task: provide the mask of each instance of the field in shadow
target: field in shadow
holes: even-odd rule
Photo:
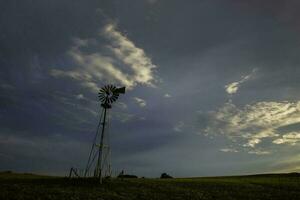
[[[86,200],[96,200],[133,199],[139,200],[162,199],[180,199],[184,200],[193,199],[213,200],[218,199],[226,200],[239,199],[244,200],[251,199],[255,200],[264,199],[281,199],[295,200],[300,198],[300,174],[257,175],[253,176],[225,177],[168,179],[114,179],[106,180],[104,184],[100,185],[97,180],[91,179],[70,179],[58,177],[51,177],[28,174],[0,173],[0,200],[9,200],[20,199],[24,200],[31,199],[38,199],[61,200],[68,199],[77,200],[81,199]]]

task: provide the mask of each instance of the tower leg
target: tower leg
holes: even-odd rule
[[[97,175],[99,178],[100,183],[102,183],[103,175],[102,170],[104,169],[102,168],[103,162],[102,164],[103,160],[103,156],[104,142],[104,135],[106,123],[107,108],[104,108],[104,114],[102,126],[102,129],[100,141],[99,153],[97,165],[98,172]]]

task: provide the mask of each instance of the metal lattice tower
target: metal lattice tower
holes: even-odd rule
[[[101,184],[103,177],[111,176],[111,167],[110,154],[111,154],[109,142],[109,136],[108,132],[109,124],[109,119],[108,115],[109,111],[112,107],[112,103],[118,100],[119,94],[125,94],[125,87],[119,88],[112,85],[106,85],[100,89],[99,94],[99,100],[101,103],[101,111],[100,118],[95,137],[94,138],[87,165],[85,171],[85,177],[92,176],[100,179]]]

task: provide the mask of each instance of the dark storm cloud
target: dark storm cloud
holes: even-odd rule
[[[35,145],[41,140],[53,147],[57,144],[50,139],[54,134],[61,134],[65,137],[60,142],[77,139],[90,142],[97,122],[98,103],[96,104],[97,98],[88,91],[78,85],[78,81],[70,79],[61,79],[53,77],[49,74],[52,69],[72,69],[75,63],[66,55],[74,46],[74,38],[78,38],[83,40],[97,38],[98,46],[104,45],[98,32],[111,20],[106,16],[114,13],[114,5],[109,1],[95,1],[87,3],[80,1],[75,2],[71,1],[24,1],[20,2],[11,1],[1,6],[2,15],[0,24],[1,28],[1,36],[0,40],[1,50],[1,123],[1,133],[3,137],[11,137],[15,139],[6,141],[6,145],[1,147],[1,155],[6,155],[0,159],[15,155],[20,158],[20,165],[29,170],[31,165],[24,160],[29,157],[34,160],[39,159],[35,156],[31,156],[30,151],[37,151]],[[152,148],[151,139],[147,142],[138,142],[137,148],[129,149],[130,152]],[[38,157],[46,157],[48,163],[56,159],[45,151]],[[17,153],[14,148],[17,144],[25,150]],[[92,52],[98,50],[90,46],[84,53]],[[160,138],[152,143],[164,144],[164,140]],[[123,112],[121,118],[132,115]],[[57,153],[57,159],[62,159],[61,154]],[[69,146],[77,151],[79,147]],[[34,146],[26,145],[30,141]],[[62,170],[56,166],[55,170]],[[110,32],[115,35],[119,32]],[[83,158],[79,155],[78,161]],[[32,167],[32,171],[38,168]],[[18,144],[14,143],[17,139]]]
[[[108,4],[103,1],[90,1],[87,5],[81,1],[72,2],[67,0],[59,1],[49,1],[45,0],[39,1],[32,1],[26,0],[21,2],[13,0],[1,3],[1,22],[0,20],[1,34],[0,41],[1,47],[1,51],[0,55],[1,59],[1,81],[8,84],[17,86],[17,89],[22,91],[31,90],[33,86],[38,92],[43,92],[46,82],[48,86],[47,90],[55,90],[57,85],[50,80],[50,84],[47,76],[49,69],[55,66],[59,66],[70,65],[69,61],[65,59],[66,52],[72,44],[73,37],[80,37],[84,38],[94,36],[104,20],[102,16],[94,9],[100,7],[104,7]]]
[[[89,115],[84,112],[80,112],[81,119],[76,115],[75,106],[67,105],[66,95],[55,94],[60,87],[63,92],[62,83],[55,82],[48,76],[48,72],[51,67],[65,64],[64,55],[66,50],[70,48],[73,35],[88,36],[91,32],[93,35],[99,24],[96,16],[96,12],[90,12],[90,9],[96,7],[99,1],[89,4],[83,4],[70,1],[1,1],[1,19],[0,23],[1,31],[1,35],[0,40],[1,86],[11,86],[9,87],[1,87],[1,141],[5,143],[1,145],[1,154],[6,155],[6,158],[14,158],[14,161],[1,158],[1,163],[7,163],[7,165],[1,165],[2,169],[9,168],[21,171],[28,171],[32,170],[39,171],[39,160],[43,160],[46,165],[52,163],[55,157],[60,160],[62,149],[55,156],[51,156],[49,149],[42,152],[35,146],[42,145],[51,144],[53,149],[59,143],[49,140],[47,142],[47,138],[54,134],[65,134],[72,133],[74,138],[74,132],[85,127],[82,119],[88,119]],[[40,156],[34,156],[29,152],[40,152]],[[2,137],[15,138],[8,141]],[[51,171],[51,169],[45,169],[44,172]],[[81,122],[81,127],[75,126]],[[36,141],[35,137],[41,137]],[[69,91],[73,87],[68,87]],[[29,141],[33,145],[28,145]],[[40,146],[42,149],[47,147]],[[32,166],[33,161],[35,166]]]
[[[61,104],[54,104],[57,100],[54,93],[59,89],[63,91],[78,90],[71,84],[66,85],[64,81],[60,82],[49,77],[48,72],[53,66],[70,65],[69,61],[65,59],[65,54],[72,44],[73,37],[89,37],[94,36],[101,25],[103,17],[98,15],[95,9],[100,6],[105,7],[108,3],[101,1],[93,1],[88,4],[78,1],[74,2],[70,1],[10,1],[1,3],[1,37],[0,41],[1,49],[1,84],[8,84],[15,88],[8,90],[4,88],[0,99],[10,105],[5,108],[7,109],[11,108],[6,118],[5,126],[14,127],[17,122],[19,124],[18,128],[22,129],[26,127],[30,129],[32,126],[47,132],[51,127],[47,126],[48,122],[53,118],[48,115],[59,115],[55,109]],[[64,116],[64,111],[59,114]],[[60,87],[64,85],[67,87]]]
[[[1,142],[0,153],[1,169],[7,168],[15,170],[60,173],[72,165],[84,166],[89,148],[97,123],[99,106],[95,94],[89,88],[83,87],[83,83],[96,88],[105,83],[100,75],[108,76],[105,80],[126,84],[132,88],[119,100],[124,104],[116,105],[112,111],[111,139],[113,150],[113,160],[116,169],[126,168],[143,175],[154,176],[167,169],[180,176],[213,175],[232,174],[278,170],[285,168],[297,158],[297,154],[291,144],[297,143],[298,124],[291,114],[286,115],[294,123],[286,123],[272,119],[274,134],[278,134],[277,138],[263,137],[269,134],[257,136],[253,138],[245,134],[236,146],[228,137],[228,132],[239,132],[238,126],[231,127],[234,117],[246,118],[250,116],[248,108],[273,109],[281,109],[289,104],[289,110],[298,109],[299,92],[299,26],[298,1],[282,1],[192,0],[188,1],[166,0],[125,1],[117,0],[74,1],[68,0],[55,1],[43,0],[38,1],[28,0],[20,1],[0,1],[0,130]],[[228,130],[224,135],[204,136],[204,128],[215,125],[219,123],[214,128]],[[244,143],[252,139],[260,139],[259,148],[242,150]],[[259,120],[249,120],[242,132],[256,125],[257,130],[267,130],[268,125],[258,126]],[[138,65],[151,66],[157,66],[142,79]],[[239,82],[237,93],[227,94],[225,86]],[[278,152],[283,159],[289,151],[293,153],[281,163],[277,162],[275,156],[265,152]],[[258,69],[249,80],[238,82],[251,73],[254,69]],[[227,114],[228,119],[216,119],[217,114]],[[116,77],[116,70],[120,70],[123,74]],[[110,72],[105,71],[108,65],[112,65]],[[257,154],[264,156],[258,158]],[[254,140],[250,144],[256,144]]]

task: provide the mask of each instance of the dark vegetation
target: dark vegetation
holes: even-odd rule
[[[139,178],[135,175],[131,175],[126,174],[122,175],[118,175],[118,178]]]
[[[162,179],[168,179],[173,178],[173,177],[166,173],[162,173],[160,177]]]
[[[228,200],[240,199],[241,200],[247,200],[251,199],[256,200],[268,199],[277,200],[300,200],[300,174],[257,175],[253,176],[227,177],[197,178],[165,179],[144,179],[140,178],[128,179],[119,179],[113,178],[105,180],[104,184],[100,185],[97,180],[75,178],[71,179],[56,177],[39,176],[30,174],[17,174],[11,173],[0,173],[0,200],[11,200],[20,199],[25,200],[32,199],[63,200],[68,199],[77,200],[81,199],[86,200],[103,200],[126,199],[146,200],[151,199],[181,199],[185,200],[194,199],[213,200],[217,199]]]

